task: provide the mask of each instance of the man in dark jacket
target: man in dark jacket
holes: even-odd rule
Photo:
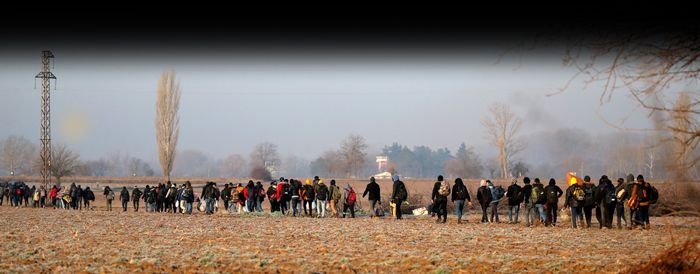
[[[572,226],[575,230],[577,227],[577,220],[583,228],[583,213],[582,211],[585,199],[585,193],[583,189],[583,182],[574,178],[571,180],[576,180],[573,184],[568,187],[566,191],[566,195],[565,208],[571,208],[571,216]]]
[[[590,177],[585,175],[584,180],[583,187],[585,194],[585,198],[583,208],[584,213],[586,222],[586,227],[590,229],[593,210],[593,208],[597,207],[596,201],[596,197],[598,196],[597,192],[597,188],[594,184],[590,182]]]
[[[524,216],[526,220],[525,226],[530,227],[532,224],[533,217],[532,216],[535,206],[531,201],[532,187],[530,179],[526,176],[523,181],[524,181],[524,185],[521,190],[523,193],[523,200],[522,205],[524,209]]]
[[[133,206],[134,210],[137,212],[139,208],[140,199],[142,195],[142,192],[137,188],[139,187],[135,186],[132,192],[132,196]]]
[[[507,188],[506,195],[508,199],[508,209],[509,209],[508,213],[509,223],[519,223],[518,218],[520,209],[520,205],[522,202],[522,189],[517,183],[517,179],[513,179],[511,185]],[[529,181],[529,177],[523,178]],[[514,221],[513,219],[513,215],[515,215]]]
[[[455,208],[457,217],[457,223],[460,224],[462,223],[461,219],[462,219],[465,200],[468,201],[470,208],[472,205],[469,193],[461,178],[456,178],[455,183],[453,187],[451,197],[451,201],[455,204]]]
[[[546,225],[556,226],[558,208],[558,204],[559,198],[563,195],[563,191],[557,186],[554,178],[550,178],[548,185],[545,189],[545,193],[547,197],[547,202],[545,206],[547,214],[547,221]]]
[[[79,185],[78,184],[77,191],[76,204],[78,209],[81,210],[82,210],[83,205],[82,202],[84,194],[84,192],[81,186]]]
[[[392,201],[395,205],[395,211],[396,219],[398,220],[402,219],[401,204],[408,199],[408,195],[407,190],[404,183],[400,179],[399,175],[395,175],[391,177],[393,181],[392,193],[391,197]]]
[[[439,175],[433,189],[431,197],[434,205],[436,207],[435,211],[437,215],[436,223],[445,223],[447,215],[447,202],[448,198],[447,197],[451,191],[448,183],[444,179],[442,175]],[[441,192],[442,191],[448,191],[446,192]],[[443,218],[441,222],[441,217]]]
[[[83,192],[83,200],[84,206],[86,210],[90,210],[90,203],[95,200],[95,198],[94,194],[90,188],[91,187],[86,187],[86,188]]]
[[[120,199],[122,203],[123,211],[127,211],[127,206],[130,199],[130,196],[128,191],[125,186],[123,188],[120,195]]]
[[[531,201],[534,206],[536,212],[539,213],[539,219],[541,223],[546,224],[547,222],[545,210],[546,196],[544,189],[544,185],[541,183],[539,178],[535,178],[535,182],[532,186]],[[534,198],[533,195],[537,195]]]
[[[203,190],[202,197],[206,204],[205,208],[205,214],[209,215],[214,213],[214,209],[215,193],[213,182],[207,182]]]
[[[487,210],[491,202],[492,198],[492,194],[489,188],[488,188],[486,180],[481,180],[479,189],[477,191],[477,199],[479,202],[482,210],[482,214],[481,223],[488,223],[488,219]]]
[[[368,197],[370,208],[370,214],[371,218],[376,216],[376,212],[375,208],[377,203],[381,204],[380,197],[380,187],[376,182],[374,177],[371,177],[369,182],[366,187],[365,192],[364,190],[362,197],[364,198],[368,193],[369,195],[369,199]]]
[[[612,183],[606,175],[602,175],[599,181],[599,184],[597,188],[596,199],[596,208],[595,212],[596,220],[598,221],[600,229],[604,228],[611,228],[612,222],[611,223],[612,213],[608,215],[608,211],[613,207],[615,203],[607,203],[606,200],[607,196],[610,191],[614,191]]]

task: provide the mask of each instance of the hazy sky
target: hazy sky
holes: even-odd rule
[[[484,153],[486,142],[481,122],[489,105],[495,102],[505,102],[524,119],[524,134],[560,127],[578,127],[594,132],[614,131],[598,117],[600,85],[596,84],[583,91],[578,81],[568,91],[549,97],[545,95],[557,92],[575,72],[561,65],[562,48],[547,47],[519,54],[507,54],[500,63],[495,63],[512,43],[475,41],[471,44],[469,37],[461,37],[458,44],[444,38],[440,43],[385,43],[375,46],[369,38],[357,44],[319,43],[293,40],[272,45],[276,40],[239,43],[235,39],[215,43],[205,40],[150,41],[107,39],[93,44],[88,36],[77,41],[8,41],[0,50],[0,139],[16,134],[37,141],[39,133],[39,82],[34,89],[34,76],[40,69],[40,50],[51,49],[56,56],[53,72],[58,78],[57,90],[52,91],[52,125],[54,142],[65,143],[81,153],[83,159],[94,159],[119,150],[155,162],[154,114],[157,82],[163,70],[175,69],[182,89],[180,116],[181,128],[178,149],[197,149],[216,157],[237,153],[247,157],[253,146],[261,141],[270,141],[278,145],[282,155],[293,154],[311,159],[337,146],[348,134],[363,134],[373,151],[393,142],[414,146],[449,147],[453,152],[461,142],[478,147]],[[636,104],[620,94],[599,110],[614,123],[623,118]],[[649,123],[643,112],[638,111],[625,124],[631,126],[645,126]]]

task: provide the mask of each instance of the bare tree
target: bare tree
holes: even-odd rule
[[[507,105],[500,103],[495,103],[489,107],[490,116],[482,118],[482,124],[486,129],[487,137],[491,143],[498,151],[498,157],[499,167],[502,178],[506,179],[510,176],[508,163],[512,161],[514,156],[525,148],[525,143],[519,137],[519,133],[522,123],[521,119],[514,114]]]
[[[261,166],[264,167],[271,167],[278,166],[280,163],[279,155],[278,154],[277,145],[269,142],[264,142],[256,145],[250,155],[250,163],[251,167],[257,167]]]
[[[357,135],[349,135],[342,143],[339,153],[341,154],[344,161],[345,170],[346,176],[350,177],[354,177],[358,176],[360,171],[362,170],[366,160],[366,151],[368,147],[363,136]]]
[[[671,127],[672,131],[673,150],[675,158],[672,164],[669,168],[673,180],[687,180],[689,168],[695,164],[689,163],[689,159],[699,139],[691,137],[686,133],[696,129],[691,129],[693,126],[692,115],[689,111],[691,107],[691,100],[689,94],[682,91],[679,95],[674,108],[680,111],[678,111],[673,113],[673,118]]]
[[[67,146],[60,144],[53,146],[52,158],[51,167],[51,173],[56,179],[56,185],[60,186],[62,177],[69,176],[73,175],[76,170],[80,165],[79,154],[68,149]],[[40,164],[40,159],[36,162]],[[48,185],[44,187],[48,189]]]
[[[241,155],[237,154],[232,154],[225,158],[222,164],[221,171],[222,175],[228,177],[241,177],[245,176],[247,162]]]
[[[156,113],[155,123],[156,133],[156,139],[160,164],[164,176],[170,181],[170,174],[173,168],[176,153],[176,149],[179,133],[179,118],[178,114],[181,92],[179,84],[175,82],[175,72],[171,70],[163,73],[160,79],[157,92]]]
[[[452,177],[473,178],[477,178],[481,177],[483,166],[479,157],[474,151],[474,147],[467,147],[465,143],[462,143],[458,149],[456,153],[455,158],[446,162],[445,170],[446,170],[448,175]]]
[[[700,142],[700,94],[697,90],[697,81],[700,74],[700,32],[696,26],[686,25],[669,29],[657,26],[641,27],[637,30],[624,33],[605,33],[597,39],[574,38],[568,41],[567,51],[563,59],[565,65],[576,68],[577,71],[561,90],[566,90],[574,80],[582,78],[586,86],[596,83],[603,83],[603,88],[600,97],[601,104],[610,101],[614,92],[624,92],[636,101],[637,105],[648,111],[650,116],[655,120],[663,116],[667,120],[663,123],[655,122],[655,129],[632,129],[623,127],[624,120],[619,123],[608,123],[619,128],[627,130],[651,130],[672,133],[671,141],[684,147],[676,151],[676,160],[684,160],[671,165],[683,164],[683,167],[671,167],[677,175],[683,177],[684,171],[700,162],[700,154],[691,156],[688,152],[695,149]],[[678,101],[674,101],[675,94],[684,90],[689,91],[681,93]],[[659,138],[656,142],[662,142],[670,138]],[[678,125],[679,118],[685,121]]]
[[[212,172],[218,172],[218,170],[214,170],[214,164],[211,158],[205,153],[198,150],[186,149],[178,152],[178,157],[175,162],[173,172],[172,172],[175,176],[192,177],[210,177]]]
[[[19,137],[12,135],[1,141],[0,142],[0,163],[3,169],[7,170],[9,173],[14,175],[30,173],[33,165],[33,160],[37,150],[36,145],[32,144],[30,141],[23,137]]]

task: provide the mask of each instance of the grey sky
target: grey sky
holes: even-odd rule
[[[494,63],[506,47],[441,51],[437,48],[396,53],[383,49],[386,54],[348,49],[316,53],[296,48],[281,49],[217,48],[210,52],[205,47],[188,50],[174,48],[159,52],[150,50],[121,52],[118,47],[102,50],[89,44],[79,47],[57,45],[51,48],[56,56],[54,71],[58,78],[58,90],[52,92],[53,138],[79,151],[84,159],[94,159],[118,150],[151,161],[155,160],[154,114],[155,92],[159,76],[165,69],[175,69],[182,88],[180,149],[198,149],[218,158],[235,153],[247,156],[256,142],[269,141],[277,144],[282,155],[294,154],[311,159],[329,149],[336,148],[341,140],[351,133],[364,135],[373,151],[393,142],[411,146],[449,147],[453,152],[461,142],[478,147],[482,153],[488,153],[480,121],[491,103],[499,101],[508,104],[524,119],[525,133],[560,127],[575,127],[597,132],[614,131],[595,114],[599,105],[600,86],[596,84],[583,91],[577,82],[566,92],[550,97],[544,96],[556,92],[575,71],[561,67],[560,50],[553,50],[525,55],[521,62],[518,55],[509,55],[499,64]],[[39,86],[34,90],[34,76],[39,70],[39,47],[9,47],[0,51],[0,139],[12,135],[24,136],[32,140],[38,139],[39,101]],[[604,105],[600,112],[618,122],[635,104],[618,93],[611,103]],[[643,112],[638,112],[625,124],[629,126],[645,126],[649,124]],[[67,124],[81,124],[82,120],[87,126],[86,134],[68,134]]]

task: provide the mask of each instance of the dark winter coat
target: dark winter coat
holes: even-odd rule
[[[371,181],[371,182],[367,184],[365,191],[364,190],[362,197],[364,198],[368,193],[369,195],[368,200],[380,200],[380,187],[375,181]]]

